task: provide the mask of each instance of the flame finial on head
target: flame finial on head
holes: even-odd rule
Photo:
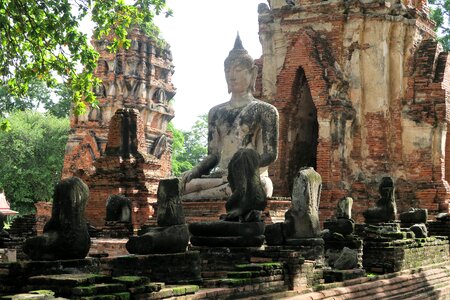
[[[234,46],[232,50],[232,51],[235,50],[245,50],[242,44],[242,42],[240,38],[239,32],[238,30],[237,35],[235,41]]]
[[[228,56],[225,60],[224,64],[225,68],[235,62],[238,61],[243,64],[249,68],[251,68],[254,66],[254,62],[252,57],[248,54],[248,51],[244,48],[240,37],[239,32],[237,32],[237,34],[234,45],[233,49],[230,51]]]

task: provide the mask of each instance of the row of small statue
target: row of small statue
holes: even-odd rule
[[[242,247],[255,246],[261,246],[264,242],[265,225],[262,221],[262,214],[267,202],[265,196],[262,203],[255,204],[254,198],[247,197],[246,201],[239,200],[237,204],[228,202],[226,206],[227,214],[216,222],[199,222],[186,225],[180,195],[180,179],[174,178],[161,180],[157,194],[158,201],[157,218],[158,227],[150,227],[141,231],[139,236],[131,236],[126,246],[130,253],[140,254],[184,252],[189,242],[195,245]],[[86,184],[77,177],[71,177],[60,182],[55,188],[51,218],[44,226],[43,235],[26,239],[23,250],[32,260],[47,260],[83,258],[88,254],[90,246],[90,238],[87,224],[84,217],[84,212],[89,195],[89,190]],[[311,168],[300,171],[297,180],[299,184],[294,187],[292,208],[286,213],[286,220],[283,226],[286,237],[313,237],[318,236],[320,229],[318,214],[318,209],[321,181],[320,175]]]
[[[196,246],[225,247],[259,247],[266,241],[267,245],[299,244],[306,239],[320,238],[322,234],[319,219],[319,205],[322,180],[319,174],[311,168],[304,168],[299,171],[294,181],[291,208],[285,213],[285,222],[265,225],[262,218],[262,212],[266,205],[266,200],[255,208],[249,198],[244,205],[231,205],[228,200],[226,207],[227,213],[222,219],[214,222],[197,222],[186,225],[179,191],[180,180],[176,178],[161,180],[158,190],[157,227],[150,227],[141,231],[139,236],[131,236],[126,246],[129,253],[140,254],[185,252],[189,241]],[[51,219],[45,225],[43,235],[27,239],[22,250],[33,260],[50,260],[84,258],[88,254],[90,246],[90,238],[87,224],[84,218],[84,211],[89,195],[89,188],[80,178],[74,177],[61,181],[55,188]],[[384,177],[379,189],[381,197],[374,207],[367,210],[364,214],[367,222],[389,222],[395,220],[396,211],[392,180]],[[339,202],[336,216],[327,227],[333,231],[345,235],[353,234],[354,222],[351,218],[352,199],[348,197]]]

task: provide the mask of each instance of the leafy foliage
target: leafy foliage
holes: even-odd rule
[[[131,4],[126,4],[124,0],[38,0],[34,1],[20,0],[2,0],[0,4],[0,57],[0,86],[7,85],[10,93],[22,96],[28,92],[30,82],[36,77],[52,87],[56,85],[56,78],[60,77],[69,84],[73,91],[74,113],[79,114],[85,112],[86,104],[97,105],[94,93],[94,88],[100,81],[92,75],[96,66],[98,54],[88,42],[88,37],[79,30],[79,25],[89,13],[95,24],[94,33],[96,39],[106,35],[111,37],[110,50],[115,51],[120,47],[127,47],[131,44],[127,37],[127,29],[131,26],[139,26],[154,38],[159,34],[157,28],[153,23],[153,16],[165,11],[167,15],[171,15],[171,10],[165,10],[165,0],[136,0]],[[83,69],[77,71],[79,64]]]
[[[436,30],[438,34],[438,39],[442,44],[445,50],[450,51],[450,0],[429,0],[429,4],[431,4],[431,10],[430,17],[436,24]]]
[[[45,83],[36,79],[30,81],[27,95],[21,96],[10,94],[6,86],[0,87],[0,116],[5,117],[7,113],[10,113],[17,110],[25,111],[26,110],[36,110],[40,108],[44,109],[54,116],[63,118],[69,116],[71,106],[72,94],[73,94],[69,87],[59,82],[53,90],[47,87]]]
[[[0,177],[0,188],[4,188],[7,199],[11,202],[12,209],[18,210],[22,214],[31,213],[34,209],[34,202],[50,200],[52,196],[54,186],[60,179],[63,163],[65,146],[68,138],[69,122],[67,118],[63,119],[41,113],[28,111],[17,111],[8,117],[12,128],[8,131],[0,131]]]
[[[169,123],[168,130],[172,132],[173,137],[172,148],[172,174],[178,176],[183,172],[192,168],[192,164],[184,159],[183,161],[183,156],[185,152],[184,145],[184,136],[182,132],[174,127],[173,123]]]
[[[207,132],[208,128],[207,119],[207,115],[201,115],[189,131],[181,131],[174,128],[172,124],[169,124],[169,130],[171,130],[173,134],[172,155],[172,173],[177,176],[186,171],[191,169],[201,161],[207,154]]]

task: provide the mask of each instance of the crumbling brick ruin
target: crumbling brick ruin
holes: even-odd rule
[[[86,213],[88,220],[96,226],[104,225],[106,201],[109,195],[116,193],[125,193],[135,202],[135,207],[141,207],[143,202],[156,202],[156,192],[158,180],[170,175],[171,167],[171,136],[167,131],[167,125],[174,115],[173,108],[169,102],[175,94],[175,89],[171,81],[171,77],[174,71],[171,53],[168,46],[160,47],[138,29],[134,29],[129,35],[131,46],[128,50],[121,50],[117,53],[110,53],[107,48],[109,43],[107,39],[93,41],[94,46],[100,55],[95,75],[102,80],[102,84],[96,91],[99,109],[90,109],[85,115],[71,117],[71,130],[66,150],[63,172],[63,178],[75,175],[83,178],[91,189],[95,187],[91,195]],[[117,165],[100,163],[99,159],[105,154],[110,122],[116,111],[123,108],[130,109],[136,109],[140,115],[137,121],[135,116],[131,118],[144,128],[139,144],[150,159],[151,167],[148,160],[142,163],[145,175],[136,175],[139,181],[144,180],[148,183],[140,182],[131,185],[128,180],[118,180],[127,176],[119,174],[126,169],[116,169]],[[136,216],[134,223],[142,225],[153,211],[149,207],[141,209],[142,215]],[[110,180],[104,176],[109,171],[120,172],[111,176]],[[120,136],[109,136],[110,141],[119,140]],[[139,200],[133,199],[133,194],[138,195]],[[138,186],[145,187],[145,191],[139,190]],[[120,135],[123,131],[115,130],[116,134]],[[101,171],[95,168],[101,167]]]
[[[275,185],[274,195],[289,196],[293,178],[301,166],[312,166],[321,174],[323,181],[320,214],[322,220],[330,217],[337,201],[346,196],[354,197],[354,217],[361,222],[361,212],[378,200],[377,187],[382,177],[393,177],[397,191],[396,195],[399,213],[411,207],[427,208],[431,214],[448,210],[450,191],[447,179],[450,174],[450,145],[446,143],[450,85],[450,69],[446,53],[436,41],[426,1],[404,2],[365,1],[269,0],[270,8],[262,3],[259,7],[259,32],[264,54],[259,62],[263,67],[259,80],[260,97],[268,100],[279,109],[280,117],[280,133],[279,158],[270,171]]]

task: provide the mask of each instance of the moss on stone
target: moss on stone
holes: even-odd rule
[[[173,294],[174,296],[178,296],[185,295],[186,293],[186,288],[184,286],[180,286],[178,287],[174,287],[172,288]]]
[[[97,291],[95,285],[93,285],[89,286],[76,287],[72,290],[72,294],[76,296],[89,296],[94,295],[98,292]]]
[[[187,285],[185,286],[186,292],[186,294],[191,294],[195,293],[199,291],[199,286],[197,285]]]
[[[109,278],[104,275],[83,273],[81,274],[69,274],[47,275],[42,275],[30,277],[29,281],[31,285],[46,285],[67,286],[73,286],[86,285],[103,282]]]
[[[55,294],[55,292],[51,290],[35,290],[27,292],[30,294],[36,294],[43,295],[54,296]]]
[[[120,292],[122,293],[118,293],[112,294],[115,296],[115,300],[130,300],[131,298],[131,297],[130,293],[126,292]]]
[[[113,282],[116,282],[124,284],[128,287],[143,285],[149,282],[150,281],[149,278],[141,276],[120,276],[118,277],[113,277]]]
[[[102,283],[93,285],[88,286],[84,286],[76,287],[72,290],[73,295],[82,296],[88,296],[98,294],[108,294],[112,293],[125,291],[126,289],[125,285],[118,283]]]
[[[240,286],[252,283],[250,278],[225,278],[219,280],[220,284],[227,285],[232,287],[236,286]]]
[[[260,264],[239,264],[234,267],[239,271],[254,271],[263,270],[263,266]]]
[[[84,300],[116,300],[116,296],[111,294],[112,295],[100,295],[88,296],[80,297],[77,299]]]

